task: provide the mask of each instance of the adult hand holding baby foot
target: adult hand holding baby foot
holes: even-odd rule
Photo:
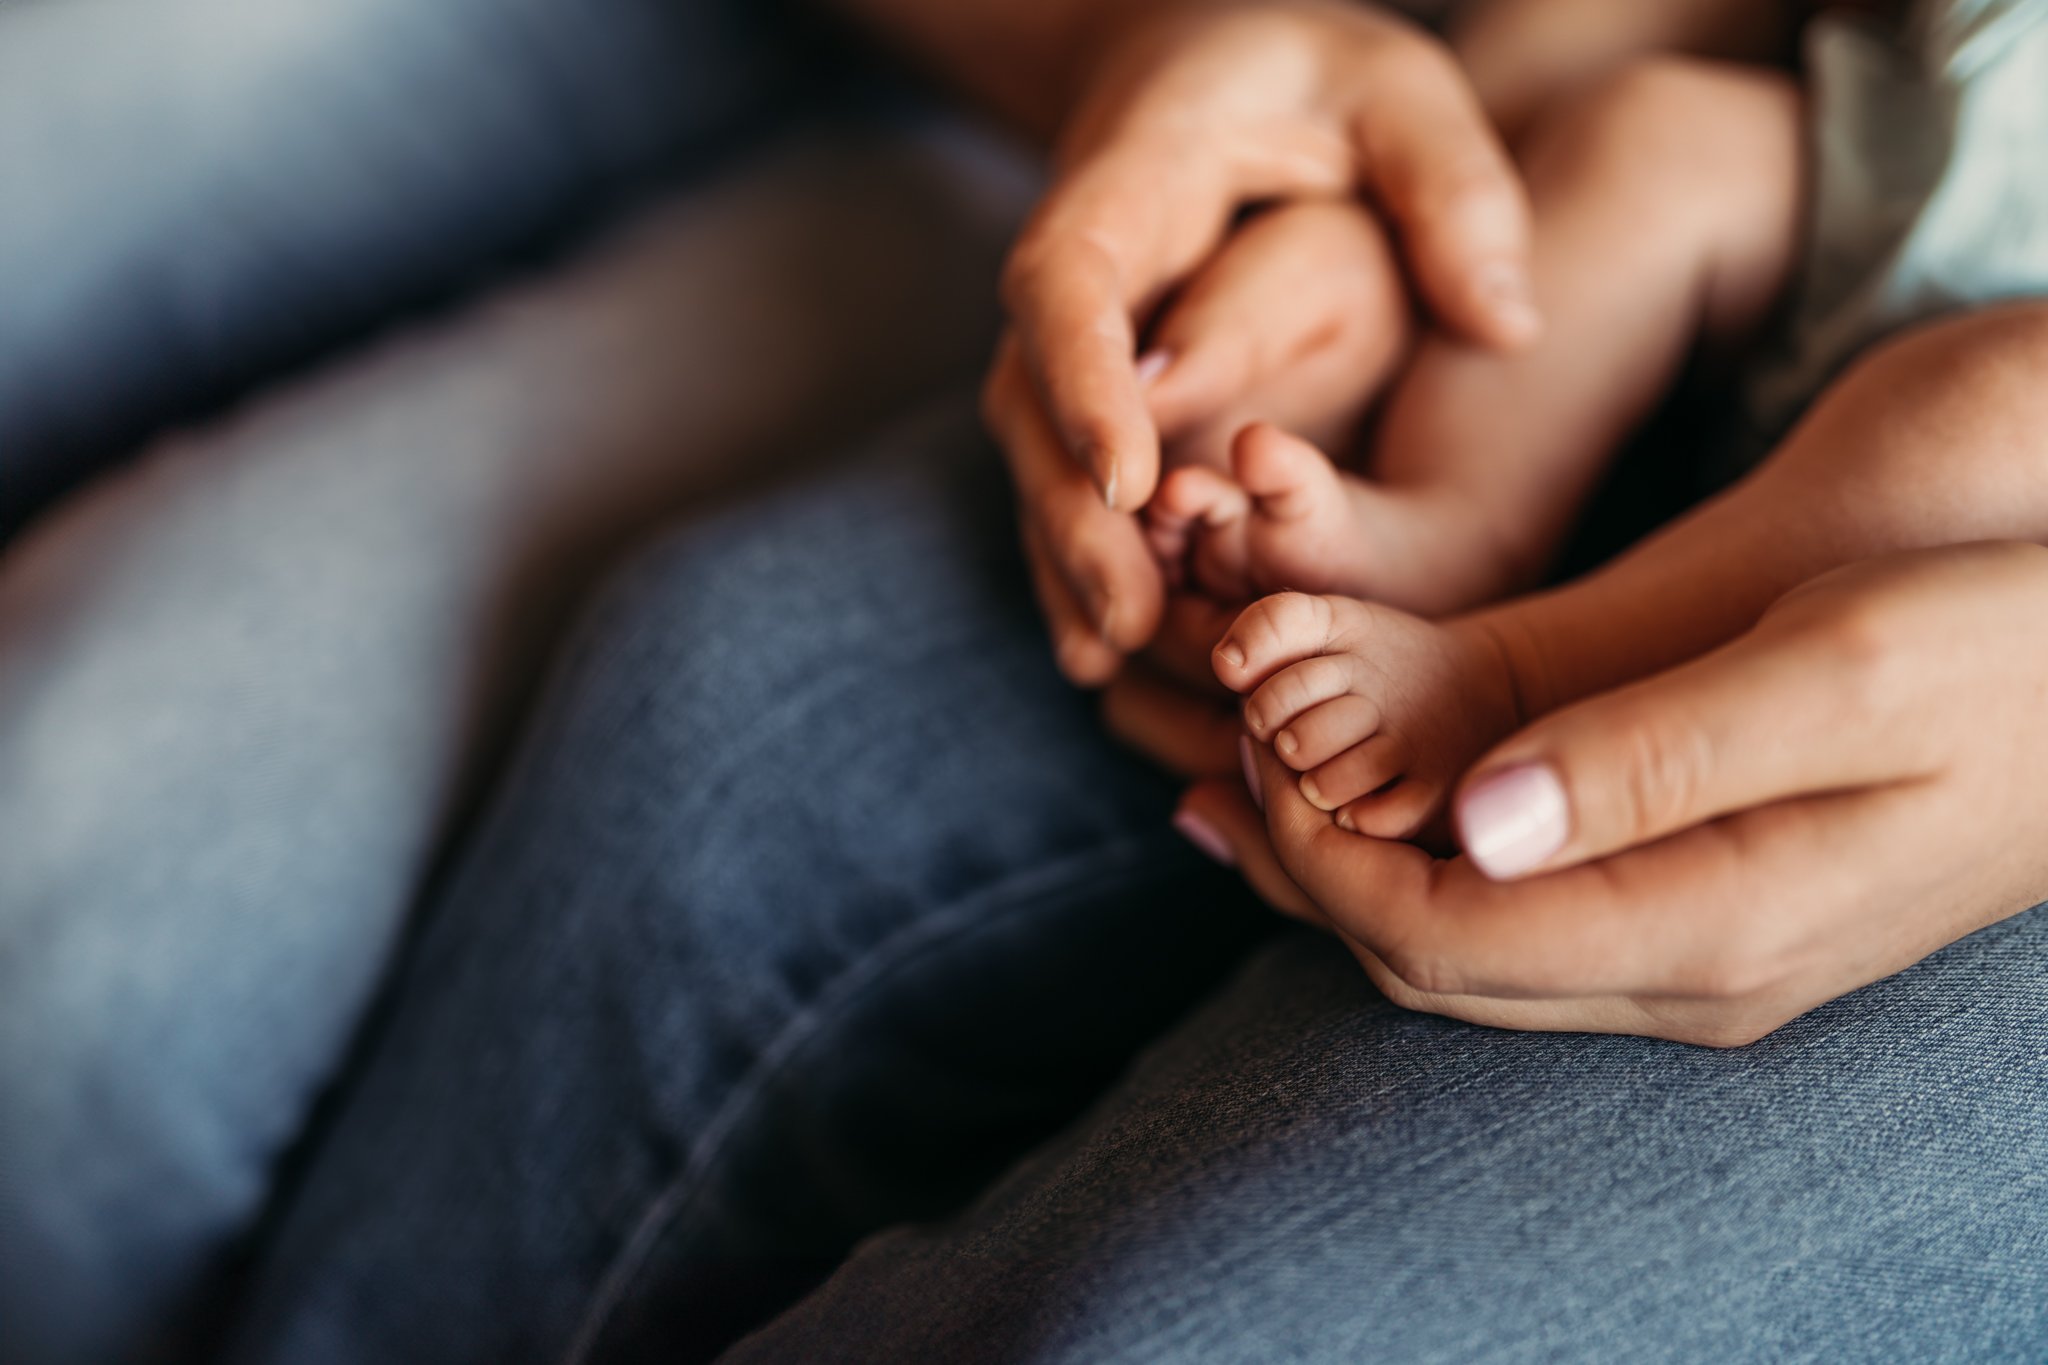
[[[1062,141],[1060,176],[1014,250],[1004,285],[1013,324],[984,390],[987,421],[1006,451],[1022,500],[1025,542],[1063,671],[1080,684],[1101,685],[1158,631],[1168,586],[1133,514],[1151,499],[1160,471],[1160,416],[1190,427],[1232,416],[1229,390],[1296,367],[1260,362],[1273,350],[1205,348],[1183,338],[1180,357],[1137,359],[1140,333],[1163,301],[1217,255],[1242,207],[1265,201],[1370,194],[1394,224],[1403,260],[1430,310],[1456,331],[1500,347],[1526,343],[1538,328],[1527,280],[1527,214],[1518,179],[1460,69],[1438,42],[1410,24],[1374,8],[1323,0],[1161,7],[1109,40]],[[1189,330],[1217,337],[1225,292],[1188,291]],[[1285,268],[1295,252],[1262,252],[1257,222],[1235,246],[1250,273]],[[1276,217],[1272,232],[1306,232],[1300,220]]]
[[[1209,781],[1190,792],[1181,815],[1224,849],[1275,907],[1336,931],[1392,1000],[1411,1008],[1502,1027],[1632,1033],[1714,1045],[1739,1045],[2048,896],[2048,785],[2038,781],[2038,754],[2048,750],[2048,717],[2038,705],[2048,648],[2014,625],[2048,612],[2048,550],[2003,542],[1888,556],[1834,571],[1782,598],[1749,633],[1698,660],[1556,712],[1495,747],[1464,782],[1454,807],[1468,855],[1446,863],[1417,848],[1346,832],[1301,795],[1296,774],[1264,744],[1252,754],[1263,813],[1236,782]]]

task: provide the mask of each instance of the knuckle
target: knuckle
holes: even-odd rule
[[[1692,998],[1726,1005],[1761,999],[1785,982],[1787,971],[1785,958],[1768,927],[1751,916],[1746,924],[1739,916],[1728,925],[1713,950],[1699,953],[1679,975],[1680,992]]]
[[[1705,733],[1693,725],[1639,719],[1625,731],[1625,762],[1623,779],[1616,789],[1621,807],[1623,834],[1633,842],[1683,824],[1695,807],[1715,762],[1712,743]]]
[[[1006,311],[1014,316],[1027,311],[1038,297],[1051,268],[1052,253],[1048,235],[1041,226],[1026,227],[1015,243],[1002,268],[999,283],[999,297]]]
[[[1510,187],[1497,163],[1489,157],[1469,155],[1454,162],[1413,173],[1401,196],[1409,205],[1409,217],[1422,221],[1457,222],[1484,213],[1491,216]]]
[[[1859,595],[1841,604],[1823,620],[1810,627],[1812,640],[1834,680],[1836,703],[1847,723],[1872,724],[1895,712],[1915,660],[1913,630],[1893,604],[1874,594]]]
[[[1458,994],[1462,983],[1454,967],[1438,955],[1411,948],[1392,948],[1380,956],[1387,971],[1401,990],[1409,994],[1412,1002],[1406,1006],[1415,1009],[1420,1002]]]
[[[1090,578],[1101,575],[1103,567],[1099,543],[1091,528],[1083,518],[1073,515],[1052,515],[1041,519],[1042,532],[1050,557],[1060,569],[1072,578]]]

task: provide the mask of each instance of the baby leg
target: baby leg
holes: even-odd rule
[[[2039,381],[2048,370],[2048,302],[2025,302],[1971,312],[1911,332],[1871,352],[1831,389],[1767,462],[1747,478],[1596,573],[1559,589],[1480,614],[1516,660],[1519,691],[1531,711],[1544,711],[1693,658],[1744,631],[1782,594],[1830,569],[1881,554],[1981,540],[2048,541],[2048,394]]]
[[[1696,341],[1731,342],[1757,327],[1779,294],[1793,260],[1799,200],[1799,101],[1793,85],[1773,73],[1662,59],[1636,67],[1563,110],[1533,140],[1526,171],[1536,215],[1535,285],[1547,319],[1543,338],[1521,354],[1499,355],[1439,334],[1428,340],[1389,403],[1365,483],[1351,499],[1357,526],[1355,561],[1345,590],[1431,615],[1470,608],[1538,582],[1616,450],[1673,382]]]
[[[1594,575],[1550,592],[1440,624],[1339,598],[1272,597],[1246,611],[1215,651],[1222,682],[1247,696],[1246,728],[1304,776],[1304,793],[1348,827],[1383,837],[1409,837],[1428,826],[1457,777],[1498,740],[1535,715],[1699,656],[1748,628],[1777,597],[1832,568],[1891,552],[1981,540],[2048,541],[2048,394],[2037,380],[2048,368],[2048,302],[1988,309],[1925,328],[1874,352],[1833,389],[1767,464],[1750,477]]]

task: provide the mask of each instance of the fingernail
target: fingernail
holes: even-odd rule
[[[1495,772],[1474,785],[1458,804],[1457,821],[1464,850],[1484,874],[1495,880],[1511,879],[1536,869],[1562,849],[1569,835],[1570,815],[1567,795],[1555,771],[1547,764],[1524,764]]]
[[[1262,811],[1265,809],[1265,800],[1251,743],[1248,737],[1241,735],[1239,739],[1239,748],[1244,778],[1249,792],[1255,805]]]
[[[1180,834],[1214,861],[1225,867],[1234,867],[1237,862],[1229,845],[1218,831],[1191,811],[1182,810],[1173,817],[1173,825]]]
[[[1119,481],[1119,470],[1117,465],[1111,464],[1103,486],[1103,494],[1106,507],[1113,512],[1117,510],[1117,496]]]
[[[1135,375],[1138,385],[1142,388],[1150,387],[1172,364],[1174,357],[1171,352],[1163,349],[1154,349],[1141,356],[1135,364]]]
[[[1334,808],[1327,802],[1311,775],[1304,774],[1300,780],[1299,787],[1303,797],[1318,809],[1327,812]]]
[[[1292,757],[1299,749],[1299,741],[1292,731],[1283,729],[1275,738],[1274,742],[1276,750],[1284,757]]]
[[[1243,649],[1233,641],[1226,640],[1217,647],[1217,656],[1233,668],[1242,668],[1247,660]]]
[[[1355,819],[1348,806],[1335,813],[1334,821],[1338,828],[1352,834],[1357,832]]]
[[[1541,317],[1536,305],[1531,282],[1525,269],[1513,263],[1501,262],[1489,268],[1479,279],[1480,298],[1495,319],[1521,340],[1533,339],[1542,327]]]

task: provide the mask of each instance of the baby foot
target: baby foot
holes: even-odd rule
[[[1146,514],[1153,549],[1176,582],[1229,601],[1285,589],[1342,593],[1433,616],[1481,605],[1523,585],[1534,575],[1483,509],[1489,502],[1448,487],[1393,488],[1341,470],[1317,447],[1268,425],[1255,424],[1243,430],[1232,444],[1230,473],[1199,466],[1177,469],[1166,477]]]
[[[1394,609],[1341,597],[1287,593],[1264,599],[1245,610],[1214,650],[1213,663],[1220,681],[1243,696],[1246,730],[1299,774],[1302,796],[1346,829],[1385,839],[1414,839],[1435,822],[1456,782],[1478,757],[1522,723],[1512,658],[1492,631],[1471,621],[1434,624]]]

